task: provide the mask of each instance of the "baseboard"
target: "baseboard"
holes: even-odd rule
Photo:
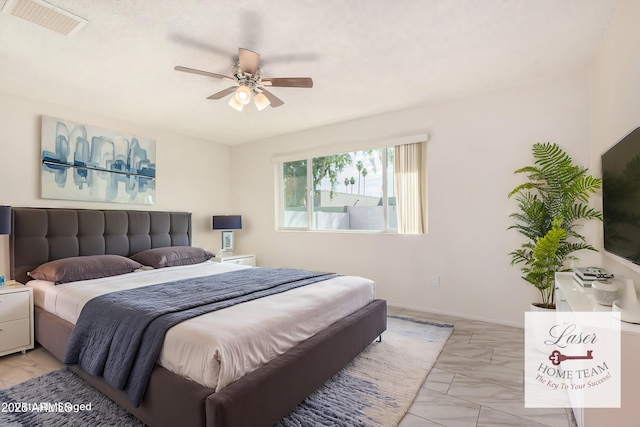
[[[463,313],[431,309],[427,309],[423,307],[413,306],[412,305],[400,304],[387,300],[388,307],[394,307],[402,309],[408,309],[425,313],[430,313],[450,316],[457,317],[470,320],[480,321],[523,329],[525,324],[521,323],[509,322],[505,321],[487,318],[479,316],[474,316]]]

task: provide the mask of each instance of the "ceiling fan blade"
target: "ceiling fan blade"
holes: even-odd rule
[[[274,95],[270,92],[263,88],[259,88],[261,89],[263,94],[266,96],[270,103],[270,106],[274,108],[283,105],[284,103],[283,101]]]
[[[255,75],[259,66],[260,56],[258,53],[245,49],[239,47],[239,65],[242,72],[244,73],[248,72],[252,75]]]
[[[237,80],[232,77],[231,77],[211,72],[199,70],[191,68],[180,66],[176,66],[175,65],[174,70],[184,72],[217,78],[230,81],[235,81]]]
[[[313,88],[313,79],[306,77],[300,77],[298,78],[264,78],[261,80],[261,84],[274,87],[286,87],[309,88]]]
[[[239,86],[231,86],[208,97],[206,98],[209,99],[220,99],[236,91],[238,87]]]

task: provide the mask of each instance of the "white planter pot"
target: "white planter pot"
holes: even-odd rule
[[[549,339],[549,331],[556,323],[555,308],[552,309],[540,307],[531,303],[529,311],[535,313],[530,317],[533,317],[533,329],[532,329],[535,348],[539,351],[550,354],[554,347],[544,344],[545,340]]]

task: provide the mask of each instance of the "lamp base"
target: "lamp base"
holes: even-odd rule
[[[226,230],[222,231],[222,241],[221,248],[222,248],[221,252],[227,252],[230,254],[233,250],[233,236],[233,231],[231,230]]]

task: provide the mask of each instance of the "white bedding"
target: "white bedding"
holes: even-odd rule
[[[173,327],[167,332],[158,363],[169,370],[218,391],[340,319],[365,306],[374,299],[374,283],[370,280],[353,276],[342,276],[305,286],[203,315],[183,322]],[[113,277],[55,285],[50,282],[34,280],[26,284],[34,288],[34,301],[37,306],[74,324],[87,301],[96,296],[119,290],[128,289],[185,278],[205,276],[249,267],[232,264],[206,262],[201,264],[136,272]]]

